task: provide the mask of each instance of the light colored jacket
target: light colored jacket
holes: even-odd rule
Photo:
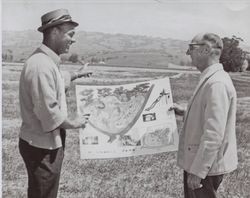
[[[236,117],[236,92],[230,77],[223,69],[222,64],[214,64],[203,77],[199,83],[189,103],[186,113],[184,121],[183,129],[180,135],[179,146],[177,161],[178,165],[183,169],[188,172],[198,176],[203,179],[208,175],[218,175],[230,172],[236,169],[238,161],[237,156],[236,135],[235,131]]]
[[[20,133],[20,138],[26,141],[32,146],[47,149],[55,149],[61,147],[62,143],[60,135],[60,129],[59,127],[67,117],[67,107],[65,95],[65,80],[59,69],[60,57],[56,55],[53,51],[43,44],[41,47],[36,50],[30,58],[26,62],[21,74],[19,88],[19,97],[22,122]]]

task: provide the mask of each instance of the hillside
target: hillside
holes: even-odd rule
[[[162,67],[166,66],[170,63],[179,64],[183,65],[189,62],[189,58],[185,54],[188,42],[189,41],[184,41],[171,39],[167,39],[152,37],[135,35],[115,34],[109,34],[94,32],[87,32],[81,31],[76,33],[75,38],[77,42],[71,47],[71,53],[76,53],[80,58],[88,61],[93,60],[102,60],[107,64],[149,66],[158,66]],[[14,61],[22,61],[30,55],[34,49],[38,47],[42,39],[42,35],[38,32],[29,30],[30,31],[2,31],[2,48],[4,52],[12,53]]]

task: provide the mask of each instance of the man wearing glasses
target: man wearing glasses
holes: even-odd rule
[[[236,112],[236,92],[230,76],[223,70],[223,66],[219,62],[223,47],[223,43],[219,36],[210,33],[196,35],[188,47],[187,54],[192,58],[192,63],[201,73],[200,80],[189,102],[187,109],[185,111],[180,105],[176,104],[171,108],[178,115],[184,116],[184,122],[182,131],[180,137],[177,161],[178,165],[184,170],[184,192],[185,198],[216,198],[216,192],[223,178],[223,175],[236,169],[238,161],[237,156],[236,136],[235,132]]]

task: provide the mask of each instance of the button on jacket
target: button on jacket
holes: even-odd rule
[[[65,89],[64,80],[59,69],[60,57],[45,45],[43,45],[35,51],[28,59],[25,64],[20,77],[19,94],[22,123],[20,133],[20,137],[31,145],[36,147],[48,149],[53,149],[61,147],[62,143],[60,135],[60,129],[58,128],[64,121],[67,117],[67,107],[65,95]]]
[[[201,79],[194,93],[189,102],[184,121],[183,129],[180,135],[179,147],[177,160],[178,165],[183,169],[188,172],[196,175],[203,179],[208,175],[210,176],[223,174],[236,170],[238,161],[237,157],[236,136],[235,132],[236,114],[236,92],[230,77],[223,69],[222,64],[216,64],[209,67],[204,71],[203,71]]]

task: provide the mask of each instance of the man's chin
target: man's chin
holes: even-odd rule
[[[69,48],[66,48],[64,53],[68,53],[69,52]]]
[[[69,49],[65,49],[65,50],[61,52],[61,54],[65,54],[69,53]]]

